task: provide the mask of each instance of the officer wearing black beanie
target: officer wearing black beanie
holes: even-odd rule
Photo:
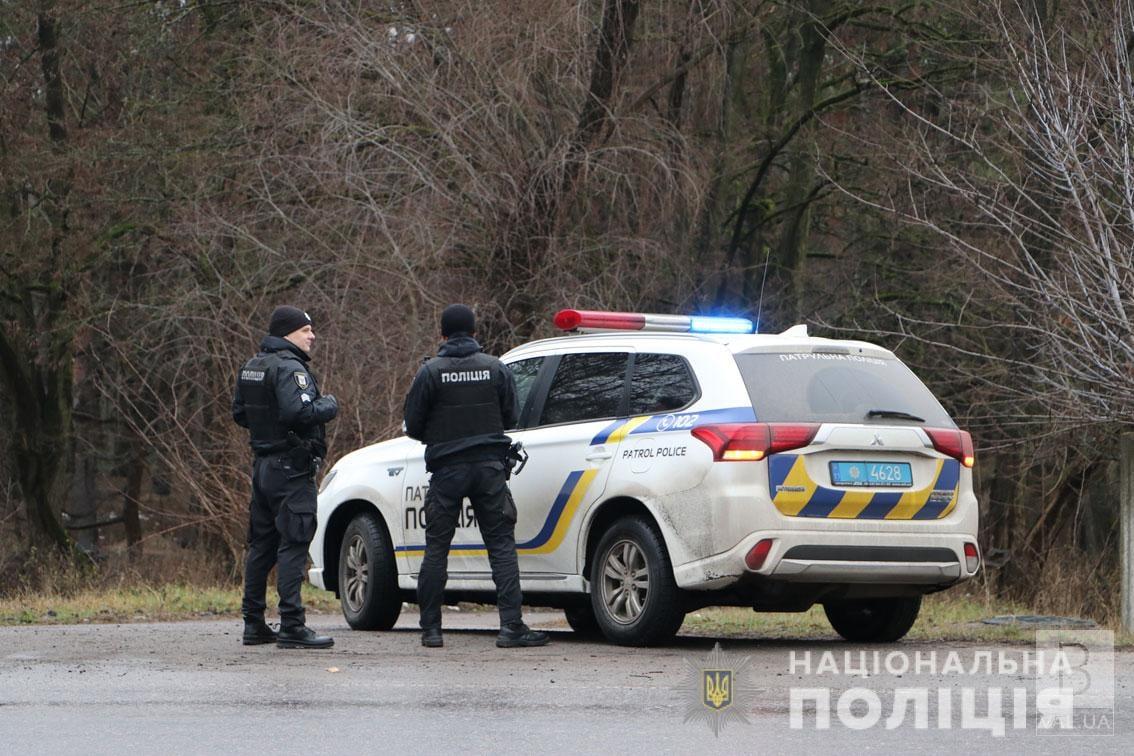
[[[444,342],[437,357],[427,361],[418,371],[404,404],[407,435],[426,444],[425,463],[432,476],[424,504],[426,517],[426,546],[418,581],[423,646],[442,647],[441,608],[447,576],[447,557],[465,497],[470,500],[488,553],[496,589],[501,628],[496,643],[498,647],[541,646],[549,641],[546,633],[530,630],[521,620],[521,594],[514,533],[517,512],[506,483],[507,453],[512,440],[503,432],[517,425],[518,413],[514,379],[509,369],[499,359],[483,353],[474,338],[476,317],[469,307],[457,303],[444,309],[440,324]]]
[[[275,643],[282,648],[326,648],[333,645],[333,638],[318,635],[306,626],[301,590],[309,545],[314,535],[317,500],[315,477],[319,463],[326,453],[325,424],[337,416],[338,404],[333,395],[322,395],[308,365],[315,338],[311,318],[302,309],[282,305],[273,311],[259,353],[243,366],[238,377],[232,408],[233,420],[250,431],[250,443],[255,456],[242,614],[244,618],[244,645]],[[281,626],[277,634],[264,621],[267,576],[276,565]]]

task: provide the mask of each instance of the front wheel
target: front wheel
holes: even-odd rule
[[[340,548],[338,567],[338,584],[342,611],[350,627],[357,630],[388,630],[393,627],[400,613],[402,604],[397,585],[397,574],[393,551],[385,529],[377,516],[371,513],[363,513],[356,516],[347,527]]]
[[[866,599],[825,603],[824,609],[829,622],[838,634],[848,641],[857,642],[893,642],[905,636],[914,624],[920,610],[921,596],[910,598]]]
[[[602,634],[596,619],[590,602],[566,608],[564,612],[566,621],[575,634],[583,638],[593,638]]]
[[[639,517],[626,517],[615,522],[599,540],[591,568],[591,605],[597,625],[608,640],[621,645],[644,646],[667,641],[674,636],[685,618],[681,593],[674,580],[669,558],[662,537],[648,522]]]

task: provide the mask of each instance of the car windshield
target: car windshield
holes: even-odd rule
[[[813,353],[742,353],[735,356],[758,420],[764,422],[829,422],[867,424],[886,424],[907,423],[937,427],[956,427],[948,414],[924,384],[900,360],[873,356],[817,352]]]

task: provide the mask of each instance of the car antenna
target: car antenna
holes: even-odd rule
[[[771,248],[769,244],[767,252],[763,268],[764,268],[758,298],[758,302],[756,316],[754,333],[760,333],[760,326],[762,318],[762,302],[769,265],[770,260]]]

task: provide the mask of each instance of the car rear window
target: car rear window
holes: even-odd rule
[[[908,423],[939,427],[956,427],[948,414],[929,390],[901,361],[891,358],[835,353],[742,353],[735,356],[758,420],[764,422],[829,422],[895,424]],[[887,416],[868,417],[870,410],[905,413],[923,418],[924,422]]]
[[[571,422],[579,422],[620,416],[625,384],[625,377],[628,361],[628,353],[581,353],[564,355],[559,364],[545,402],[540,421],[541,425]]]
[[[628,415],[646,415],[672,411],[686,406],[696,398],[697,388],[689,367],[684,358],[678,355],[664,354],[638,353],[635,357],[630,389]]]

